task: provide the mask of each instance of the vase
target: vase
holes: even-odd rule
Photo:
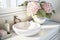
[[[37,23],[42,24],[46,21],[47,18],[43,17],[38,17],[37,15],[33,15],[35,16],[32,16],[33,20]]]

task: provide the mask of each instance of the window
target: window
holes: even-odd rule
[[[0,7],[3,8],[7,7],[6,0],[0,0]]]
[[[3,8],[14,7],[16,7],[24,2],[26,0],[0,0],[0,7]]]
[[[0,0],[0,7],[3,8],[15,7],[16,7],[16,0]]]

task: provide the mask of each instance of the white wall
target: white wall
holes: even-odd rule
[[[14,22],[14,16],[17,16],[19,20],[20,18],[21,21],[25,21],[31,18],[28,16],[26,16],[26,7],[24,6],[22,7],[11,8],[1,9],[0,10],[0,27],[4,27],[5,20],[8,20],[8,24],[9,23],[12,25]]]
[[[10,5],[12,6],[9,6],[13,8],[16,7],[16,0],[10,0]]]

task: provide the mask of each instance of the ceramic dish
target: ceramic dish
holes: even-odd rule
[[[0,39],[3,39],[1,40],[6,39],[12,36],[12,33],[11,33],[9,34],[8,34]]]

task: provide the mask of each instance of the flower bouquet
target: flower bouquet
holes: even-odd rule
[[[34,21],[38,21],[39,23],[43,20],[40,20],[42,19],[44,19],[43,21],[44,21],[46,20],[43,18],[51,18],[52,14],[56,13],[55,12],[55,10],[53,10],[53,7],[51,3],[44,1],[41,2],[37,1],[31,1],[27,2],[27,1],[24,3],[27,8],[27,15],[32,17],[34,20]],[[40,19],[39,18],[40,18],[42,18]]]
[[[55,14],[55,11],[53,9],[52,4],[45,1],[40,2],[40,3],[36,1],[32,1],[34,2],[29,2],[27,5],[27,14],[31,15],[29,16],[36,15],[40,17],[44,17],[49,18],[51,17],[54,12]]]

